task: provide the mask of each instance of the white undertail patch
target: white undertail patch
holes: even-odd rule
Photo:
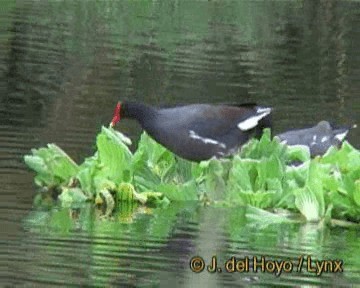
[[[189,134],[190,138],[202,141],[205,144],[209,144],[218,145],[224,149],[226,149],[226,145],[223,143],[213,139],[209,138],[203,137],[199,135],[195,132],[193,130],[189,130]]]
[[[239,122],[237,126],[240,130],[245,131],[252,129],[257,126],[259,121],[271,113],[271,108],[259,107],[258,106],[255,112],[259,114],[253,115],[243,121]]]
[[[346,132],[340,133],[335,135],[335,138],[339,140],[341,142],[344,140],[349,131],[344,131]]]

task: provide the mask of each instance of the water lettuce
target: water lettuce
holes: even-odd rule
[[[39,186],[43,186],[54,187],[62,184],[70,180],[70,178],[78,172],[79,168],[77,164],[60,148],[54,144],[48,144],[46,148],[32,149],[32,155],[27,155],[23,158],[28,167],[37,172],[35,179],[35,183]]]
[[[345,141],[340,149],[331,147],[324,156],[311,159],[309,149],[303,146],[289,147],[270,137],[270,131],[266,130],[260,140],[253,139],[243,146],[237,155],[226,159],[213,159],[196,163],[178,158],[171,152],[151,139],[146,133],[142,134],[136,151],[132,153],[128,147],[132,142],[122,134],[110,128],[103,127],[96,140],[97,150],[93,156],[86,158],[81,165],[77,165],[67,154],[54,144],[49,144],[47,148],[33,149],[31,154],[24,157],[25,163],[36,172],[35,181],[36,185],[58,190],[59,195],[57,199],[65,206],[77,206],[86,201],[92,201],[98,205],[105,206],[105,215],[111,215],[113,210],[120,209],[124,205],[144,205],[158,207],[163,207],[172,202],[187,201],[199,201],[227,206],[245,205],[258,209],[284,209],[296,213],[300,213],[305,221],[318,222],[323,220],[328,224],[332,218],[360,222],[360,152]]]

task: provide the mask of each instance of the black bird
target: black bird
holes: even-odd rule
[[[243,144],[248,141],[251,136],[257,137],[261,136],[263,128],[271,127],[271,120],[270,118],[271,108],[265,107],[260,107],[253,104],[243,104],[234,106],[226,105],[194,104],[169,108],[157,108],[144,104],[132,102],[119,102],[116,107],[114,116],[110,124],[112,127],[123,118],[131,118],[137,120],[145,131],[156,141],[174,153],[183,158],[193,161],[200,161],[209,159],[213,157],[218,158],[233,154]]]
[[[296,130],[292,130],[276,135],[282,142],[288,145],[301,145],[308,146],[312,157],[325,154],[328,149],[332,146],[339,147],[346,137],[350,129],[356,127],[356,125],[338,128],[332,127],[329,122],[325,121],[320,121],[317,125],[310,128]]]

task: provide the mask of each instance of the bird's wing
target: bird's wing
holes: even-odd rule
[[[241,131],[248,131],[256,127],[259,121],[270,113],[271,109],[267,108],[255,107],[251,109],[246,104],[246,107],[222,106],[217,106],[203,105],[201,106],[197,105],[191,109],[180,111],[181,115],[177,115],[179,120],[177,123],[182,125],[183,129],[191,130],[203,137],[212,137],[216,139],[225,135],[234,129],[238,129]]]

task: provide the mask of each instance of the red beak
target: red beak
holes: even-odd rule
[[[121,104],[122,103],[118,102],[114,111],[114,114],[111,122],[110,123],[110,127],[114,127],[120,120],[120,116]]]

